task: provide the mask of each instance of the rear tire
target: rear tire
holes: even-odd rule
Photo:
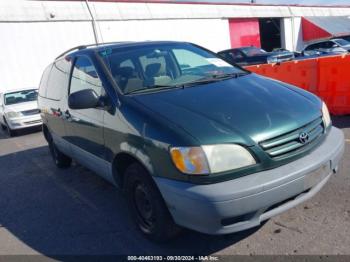
[[[55,164],[58,168],[69,168],[72,162],[72,158],[69,157],[60,151],[54,143],[54,142],[50,134],[48,134],[48,142],[51,155]]]
[[[130,212],[140,231],[148,237],[148,238],[157,242],[166,241],[171,239],[178,235],[182,230],[175,224],[163,199],[152,179],[145,169],[139,163],[134,163],[127,168],[124,174],[124,188],[126,195]]]

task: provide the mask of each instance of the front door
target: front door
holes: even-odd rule
[[[103,133],[104,125],[104,118],[105,110],[101,108],[92,108],[75,110],[68,108],[63,114],[65,115],[66,131],[66,136],[71,145],[73,156],[79,162],[100,174],[108,179],[109,166],[107,161],[105,161],[105,149]],[[86,56],[80,56],[76,58],[71,76],[69,94],[71,94],[84,89],[91,89],[95,91],[98,96],[104,96],[104,89],[102,83],[90,58]]]

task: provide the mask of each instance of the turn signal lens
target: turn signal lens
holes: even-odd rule
[[[171,156],[174,163],[177,168],[182,172],[186,174],[208,174],[210,173],[207,160],[204,152],[201,147],[176,147],[170,149]]]
[[[323,101],[322,108],[323,120],[325,127],[326,128],[331,125],[331,119],[329,111],[326,104]]]

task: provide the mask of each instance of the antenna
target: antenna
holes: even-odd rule
[[[95,41],[97,45],[99,44],[99,40],[96,28],[96,21],[94,16],[92,12],[91,11],[90,7],[89,2],[88,0],[85,0],[88,10],[92,20],[92,24],[93,30]]]

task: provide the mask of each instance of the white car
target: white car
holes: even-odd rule
[[[29,89],[13,90],[0,93],[0,123],[4,131],[6,128],[10,136],[14,135],[15,130],[42,125],[42,121],[39,108],[38,110],[37,98],[38,93],[37,89]]]

